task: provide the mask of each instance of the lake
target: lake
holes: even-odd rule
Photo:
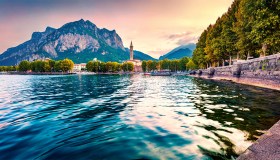
[[[66,76],[10,75],[0,75],[0,159],[100,159],[213,159],[226,159],[235,158],[276,122],[280,119],[280,92],[266,89],[226,82],[220,82],[184,76],[154,77],[139,75],[70,75]]]

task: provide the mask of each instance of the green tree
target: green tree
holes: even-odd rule
[[[179,63],[178,66],[179,67],[175,69],[181,71],[186,71],[186,64],[188,63],[189,59],[188,57],[184,57],[180,59],[178,63]]]
[[[86,67],[87,71],[92,72],[93,72],[94,65],[93,61],[89,61],[86,65]]]
[[[120,64],[116,62],[113,62],[111,63],[112,67],[112,72],[116,72],[120,71]]]
[[[206,68],[207,66],[206,53],[204,49],[206,46],[206,40],[209,28],[210,28],[210,26],[206,29],[208,30],[204,30],[199,39],[197,45],[196,43],[196,48],[193,53],[193,59],[194,63],[198,65],[201,68]]]
[[[257,53],[261,53],[262,51],[262,45],[267,45],[268,47],[267,52],[270,54],[278,52],[280,49],[280,4],[279,0],[246,0],[245,3],[249,3],[253,5],[247,6],[242,9],[247,10],[242,12],[248,14],[247,16],[254,20],[251,22],[252,26],[252,30],[250,32],[248,36],[258,47]],[[254,14],[245,11],[249,10],[247,11],[252,11],[255,13]]]
[[[254,21],[252,16],[255,12],[256,8],[252,7],[250,6],[255,6],[255,1],[249,0],[240,0],[240,4],[238,5],[238,9],[236,13],[237,22],[236,23],[234,27],[234,31],[236,32],[238,39],[236,45],[236,46],[238,50],[239,57],[245,57],[249,51],[251,55],[255,53],[257,48],[256,44],[254,43],[253,42],[249,35],[252,30],[253,22]]]
[[[54,70],[57,72],[61,72],[62,70],[61,61],[59,60],[60,61],[56,61],[54,66]]]
[[[147,61],[143,60],[145,61],[142,61],[142,68],[143,72],[146,72],[147,70]]]
[[[191,58],[187,64],[186,63],[186,67],[188,70],[192,70],[197,68],[195,64]]]
[[[163,60],[159,62],[160,66],[160,69],[163,70],[170,69],[170,60],[166,59]]]
[[[19,71],[25,72],[31,69],[30,64],[30,62],[25,60],[23,61],[21,61],[19,65]]]
[[[31,70],[34,72],[44,72],[44,70],[45,62],[40,60],[36,60],[36,61],[31,62]]]
[[[148,60],[147,63],[147,70],[148,72],[152,71],[152,65],[153,61],[152,60]]]
[[[98,61],[94,61],[93,64],[93,72],[99,72],[100,64],[100,62]]]
[[[103,72],[103,73],[107,72],[106,63],[102,62],[100,64],[99,72]]]
[[[173,72],[182,71],[181,66],[180,68],[181,63],[180,63],[183,58],[179,59],[181,60],[174,60],[170,61],[170,70]]]
[[[122,69],[122,64],[118,63],[117,62],[116,68],[116,72],[120,72]]]
[[[50,60],[48,61],[50,68],[51,69],[49,70],[54,71],[55,61],[54,60]]]
[[[43,72],[51,72],[51,68],[49,62],[43,61]]]
[[[128,71],[132,72],[134,69],[134,64],[131,62],[126,63],[128,64]]]
[[[61,63],[61,69],[64,73],[65,72],[73,70],[74,64],[72,60],[65,58],[67,59],[62,60]]]
[[[113,72],[113,66],[112,62],[108,61],[110,62],[106,62],[106,71],[109,72]]]
[[[158,62],[154,60],[153,62],[152,60],[151,67],[151,69],[150,67],[151,71],[156,71],[157,70]]]
[[[131,62],[126,62],[122,64],[122,70],[125,72],[129,71],[130,72],[134,70],[134,64]]]

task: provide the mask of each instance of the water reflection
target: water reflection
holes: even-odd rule
[[[246,149],[262,132],[270,127],[280,118],[279,98],[280,92],[234,84],[227,82],[216,82],[181,76],[175,77],[147,77],[139,75],[109,75],[99,76],[95,75],[49,76],[8,76],[2,75],[0,79],[0,137],[0,159],[130,159],[196,159],[219,158],[227,159],[235,157]]]

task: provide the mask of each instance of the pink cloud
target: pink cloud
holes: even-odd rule
[[[193,33],[193,32],[188,31],[186,32],[180,33],[168,35],[167,38],[169,40],[173,42],[178,45],[185,45],[189,43],[195,43],[197,40],[199,36],[197,36],[197,33]]]

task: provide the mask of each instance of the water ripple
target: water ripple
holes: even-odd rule
[[[241,153],[275,122],[280,119],[280,92],[224,82],[218,82],[191,78],[183,76],[171,77],[153,77],[137,75],[104,75],[100,76],[94,75],[46,76],[32,76],[0,75],[0,159],[196,159],[221,158],[228,159],[236,157]]]

